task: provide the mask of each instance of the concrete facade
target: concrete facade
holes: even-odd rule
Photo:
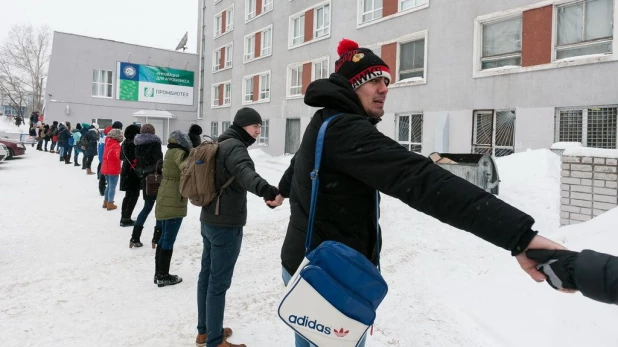
[[[197,112],[197,79],[198,55],[135,45],[113,41],[58,32],[54,32],[52,50],[45,99],[45,122],[60,121],[70,121],[73,126],[78,122],[91,122],[96,121],[102,125],[109,124],[113,121],[121,121],[125,126],[134,122],[153,124],[162,140],[166,143],[169,132],[179,129],[187,131],[191,123],[195,123]],[[125,62],[193,71],[195,75],[193,98],[193,105],[187,105],[117,100],[117,62]],[[112,71],[112,97],[93,96],[93,70]],[[150,118],[134,116],[134,113],[142,111]]]
[[[303,104],[302,95],[289,97],[289,67],[328,58],[329,73],[333,73],[337,43],[343,38],[355,39],[361,46],[371,48],[389,64],[393,76],[399,76],[402,43],[424,38],[424,78],[401,81],[396,77],[390,87],[383,120],[377,127],[387,135],[397,139],[397,115],[410,112],[423,113],[421,153],[428,154],[435,150],[458,152],[472,152],[474,110],[515,111],[515,127],[512,148],[515,152],[533,148],[549,148],[555,141],[555,115],[561,107],[617,106],[618,102],[618,54],[618,42],[612,39],[618,30],[615,25],[608,44],[612,47],[611,53],[556,59],[557,14],[560,6],[578,1],[548,0],[537,2],[528,0],[476,1],[473,7],[466,1],[420,0],[411,9],[400,10],[403,1],[383,0],[382,18],[361,24],[363,0],[347,1],[272,1],[272,10],[263,11],[247,21],[246,6],[255,3],[262,7],[268,0],[200,0],[199,30],[200,44],[201,93],[199,116],[206,134],[212,122],[216,122],[220,133],[222,121],[231,121],[235,112],[243,106],[254,107],[269,123],[269,139],[266,151],[272,154],[282,154],[285,148],[286,118],[300,118],[302,131],[315,110]],[[480,70],[484,25],[513,17],[522,17],[521,66]],[[243,77],[270,72],[270,98],[262,101],[243,102]],[[272,53],[245,61],[245,38],[261,31],[251,43],[259,45],[268,28],[272,29]],[[317,8],[326,4],[330,5],[330,34],[316,39],[311,27],[316,25]],[[227,45],[233,45],[231,66],[212,72],[214,52]],[[230,103],[224,106],[212,107],[213,85],[231,83]],[[291,48],[293,17],[304,13],[305,42]],[[615,5],[609,14],[616,19],[618,10]],[[215,36],[215,30],[223,32]]]

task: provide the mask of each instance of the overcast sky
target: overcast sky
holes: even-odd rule
[[[184,34],[188,31],[189,38],[186,52],[196,52],[198,11],[198,0],[72,0],[0,0],[0,41],[4,41],[7,37],[11,26],[15,24],[31,24],[35,26],[47,24],[52,30],[65,32],[141,45],[173,50]]]

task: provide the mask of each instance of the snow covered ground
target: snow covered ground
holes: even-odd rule
[[[0,235],[3,241],[0,256],[0,346],[192,346],[196,332],[196,286],[202,247],[199,224],[199,209],[191,206],[177,239],[171,271],[184,279],[182,284],[158,289],[152,282],[155,252],[149,246],[154,224],[154,212],[148,219],[143,237],[145,248],[129,249],[130,228],[119,228],[120,211],[103,211],[95,176],[88,176],[79,168],[59,162],[56,155],[36,151],[29,147],[24,157],[0,163]],[[440,223],[387,196],[382,203],[382,223],[384,231],[383,274],[391,289],[379,310],[373,336],[368,338],[368,346],[601,346],[618,346],[618,307],[594,302],[576,294],[570,295],[554,292],[548,285],[533,283],[506,252],[468,234]],[[255,346],[293,346],[293,335],[279,319],[276,310],[283,291],[279,254],[289,215],[289,204],[273,210],[266,208],[260,198],[249,195],[249,218],[231,289],[228,293],[225,324],[236,331],[230,341]],[[541,233],[577,250],[589,248],[618,255],[618,210],[611,211],[589,222],[559,229],[559,158],[546,149],[517,154],[497,160],[502,181],[499,197],[533,215]],[[272,157],[259,150],[251,150],[258,172],[276,185],[291,157]],[[124,194],[118,191],[116,201],[119,205]],[[135,218],[142,205],[141,199],[134,213]]]

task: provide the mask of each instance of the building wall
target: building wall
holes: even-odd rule
[[[556,62],[551,44],[555,38],[555,6],[569,1],[553,0],[538,2],[526,0],[476,1],[474,6],[464,1],[429,0],[428,5],[400,14],[391,0],[384,0],[384,13],[395,13],[387,17],[364,25],[357,25],[359,1],[331,1],[331,33],[327,38],[288,49],[290,15],[308,11],[311,7],[325,1],[275,1],[273,10],[245,23],[245,0],[223,0],[213,5],[213,1],[201,0],[200,5],[206,21],[225,8],[234,5],[234,27],[232,31],[213,40],[212,25],[204,26],[204,94],[205,106],[202,111],[204,122],[231,120],[234,114],[242,105],[242,76],[271,70],[271,96],[269,102],[249,104],[270,121],[270,144],[266,150],[274,155],[283,153],[286,118],[301,117],[306,124],[315,110],[304,105],[302,99],[286,99],[287,64],[304,62],[323,56],[329,56],[330,72],[333,72],[337,45],[341,38],[350,38],[382,55],[391,68],[393,77],[397,74],[396,42],[410,37],[426,37],[425,80],[393,84],[390,88],[385,109],[386,113],[378,128],[388,136],[395,137],[395,114],[413,111],[423,112],[423,154],[434,151],[436,142],[444,143],[443,139],[436,139],[438,119],[447,115],[449,120],[448,149],[452,152],[471,152],[473,111],[481,109],[500,110],[516,110],[515,151],[548,147],[554,142],[554,120],[556,107],[618,105],[618,56],[614,54],[568,59]],[[514,14],[523,15],[522,68],[479,71],[480,23]],[[273,24],[273,55],[243,64],[243,43],[245,35]],[[210,74],[213,49],[234,41],[233,68]],[[231,106],[213,109],[209,106],[212,83],[232,80]],[[613,52],[618,52],[618,40],[613,40]],[[618,18],[618,8],[614,6],[614,18]]]
[[[170,129],[166,129],[168,133],[177,129],[187,130],[191,123],[196,122],[197,106],[197,87],[194,87],[194,106],[117,100],[116,96],[117,62],[127,62],[194,71],[198,69],[198,55],[183,53],[70,34],[54,32],[53,43],[47,85],[45,121],[49,123],[53,121],[69,121],[73,124],[80,122],[90,122],[94,119],[110,119],[121,121],[125,126],[134,122],[133,113],[142,110],[164,110],[176,115],[175,119],[170,120]],[[112,71],[113,98],[92,97],[93,68]],[[197,72],[194,79],[197,81]]]

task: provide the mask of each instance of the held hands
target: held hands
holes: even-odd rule
[[[270,201],[265,201],[268,207],[269,207],[272,209],[273,209],[278,206],[282,205],[282,204],[285,199],[282,195],[278,194],[274,200]]]
[[[278,188],[270,185],[263,187],[259,193],[260,193],[260,197],[261,197],[266,201],[272,201],[276,199],[276,197],[279,193]]]

